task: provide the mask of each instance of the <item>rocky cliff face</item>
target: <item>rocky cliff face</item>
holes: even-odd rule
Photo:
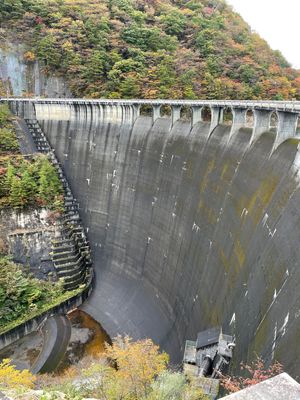
[[[42,279],[55,278],[55,269],[49,253],[51,248],[51,241],[54,237],[54,227],[48,218],[49,212],[43,208],[39,210],[31,210],[19,212],[12,210],[2,210],[0,213],[0,251],[7,252],[12,255],[14,261],[23,265],[27,268],[37,277]]]
[[[48,77],[43,71],[43,65],[37,60],[29,61],[25,55],[27,50],[24,44],[9,41],[0,50],[0,78],[2,81],[1,95],[26,96],[31,95],[45,97],[70,97],[71,95],[66,83],[63,78],[52,75]]]

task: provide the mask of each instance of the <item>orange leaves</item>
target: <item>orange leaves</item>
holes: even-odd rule
[[[37,59],[43,61],[44,73],[58,72],[67,79],[73,95],[93,97],[131,97],[154,98],[179,97],[189,98],[274,99],[300,99],[299,71],[292,69],[280,53],[272,50],[265,41],[246,24],[225,2],[204,0],[179,1],[163,0],[112,0],[108,1],[90,0],[52,0],[41,7],[42,2],[33,8],[29,6],[34,0],[22,2],[21,10],[17,10],[20,15],[14,22],[22,35],[21,42],[26,37],[33,37],[30,45],[34,50]],[[86,66],[91,54],[100,51],[107,55],[107,61],[103,73],[91,75],[86,73]],[[131,72],[137,72],[135,76],[123,76],[116,82],[114,74],[115,64],[130,58],[137,64]],[[186,73],[193,70],[197,73],[186,80]],[[206,73],[211,74],[213,82],[207,84]],[[29,62],[35,61],[33,53],[26,56]],[[13,7],[18,7],[13,0],[9,0]],[[167,57],[172,57],[170,62],[163,61]]]
[[[24,60],[27,62],[34,62],[36,58],[35,59],[35,54],[33,52],[29,51],[27,51],[24,55]]]
[[[0,166],[0,176],[4,176],[6,174],[7,170],[7,168]]]
[[[273,64],[271,65],[270,65],[269,69],[269,73],[273,75],[278,75],[282,72],[280,67],[277,65]]]

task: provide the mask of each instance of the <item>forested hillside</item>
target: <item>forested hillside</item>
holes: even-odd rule
[[[71,90],[75,96],[122,98],[165,98],[212,99],[216,98],[249,99],[300,99],[300,71],[293,70],[279,52],[271,50],[266,42],[259,37],[223,0],[18,0],[0,0],[1,36],[5,38],[9,34],[27,42],[29,46],[25,56],[28,63],[32,62],[37,58],[43,61],[46,71],[67,77]]]

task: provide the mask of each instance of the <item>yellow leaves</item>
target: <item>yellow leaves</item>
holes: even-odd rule
[[[131,0],[106,1],[92,0],[47,0],[42,8],[43,12],[32,12],[26,1],[22,2],[23,18],[16,23],[20,32],[25,28],[30,33],[34,32],[32,45],[36,48],[36,58],[43,61],[45,72],[57,71],[67,79],[74,95],[95,98],[103,96],[111,98],[119,97],[164,98],[198,98],[285,99],[300,98],[299,72],[292,69],[278,52],[273,52],[259,35],[250,31],[248,25],[222,1],[215,10],[211,1]],[[116,83],[109,75],[116,62],[130,58],[140,64],[137,76],[129,76],[125,83],[120,78]],[[85,63],[91,53],[100,50],[111,54],[101,76],[90,77],[86,72]],[[32,52],[26,55],[28,63],[34,61],[34,56]],[[211,75],[213,80],[208,82],[205,76],[207,70]],[[289,84],[278,79],[285,76],[288,78]],[[187,79],[187,71],[197,71]],[[6,90],[0,86],[0,93],[6,96]],[[39,10],[43,1],[39,0],[37,5]],[[171,61],[167,61],[167,56],[172,57]]]
[[[34,53],[30,51],[28,51],[24,53],[24,60],[27,62],[34,62],[36,58]]]
[[[12,389],[29,388],[27,389],[33,388],[36,377],[27,370],[19,371],[15,368],[15,366],[11,364],[11,360],[7,359],[3,359],[3,360],[0,364],[0,389]]]
[[[183,8],[181,11],[181,12],[184,16],[191,17],[194,15],[194,12],[191,10],[187,8]]]
[[[119,336],[114,339],[112,346],[107,345],[105,355],[116,363],[117,368],[114,372],[114,377],[118,387],[122,388],[122,390],[128,393],[133,393],[138,398],[146,394],[147,390],[150,386],[154,378],[166,369],[168,361],[168,354],[159,352],[159,346],[155,345],[150,339],[146,339],[133,342],[131,338],[127,336],[123,337]]]
[[[68,40],[64,42],[63,41],[62,48],[67,51],[72,51],[73,49],[73,45],[71,41],[70,40]]]
[[[209,396],[205,396],[197,381],[191,377],[186,378],[182,373],[167,370],[168,357],[166,353],[161,353],[158,347],[149,339],[133,342],[131,338],[119,336],[113,340],[112,345],[106,345],[106,351],[100,358],[86,357],[77,364],[73,366],[71,375],[68,370],[59,375],[39,375],[37,385],[46,389],[54,388],[66,394],[66,398],[73,400],[86,397],[104,400],[159,400],[163,399],[198,400],[208,400]],[[79,383],[74,386],[75,380]]]
[[[65,17],[60,19],[58,24],[57,25],[62,28],[67,27],[71,25],[73,21],[72,18],[68,17]]]

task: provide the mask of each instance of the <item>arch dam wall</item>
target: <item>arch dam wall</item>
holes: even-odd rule
[[[236,334],[235,366],[254,357],[254,351],[267,360],[277,359],[284,364],[285,370],[295,377],[300,376],[300,189],[298,140],[296,133],[300,104],[277,102],[203,102],[45,100],[9,100],[11,107],[19,116],[38,120],[62,165],[74,193],[80,204],[80,212],[92,247],[96,278],[93,293],[83,308],[100,322],[111,336],[125,332],[135,338],[151,337],[170,353],[174,363],[181,360],[185,339],[194,339],[198,331],[221,324],[224,331]],[[221,122],[224,107],[230,107],[233,115],[232,127]],[[180,118],[181,106],[191,107],[192,121],[186,121]],[[160,117],[160,108],[167,103],[172,109],[171,117]],[[205,105],[211,108],[211,122],[203,122],[202,109]],[[248,109],[253,110],[254,126],[247,129],[245,122]],[[270,130],[271,112],[277,113],[278,127]],[[140,107],[145,104],[152,108],[152,116],[143,116]]]

